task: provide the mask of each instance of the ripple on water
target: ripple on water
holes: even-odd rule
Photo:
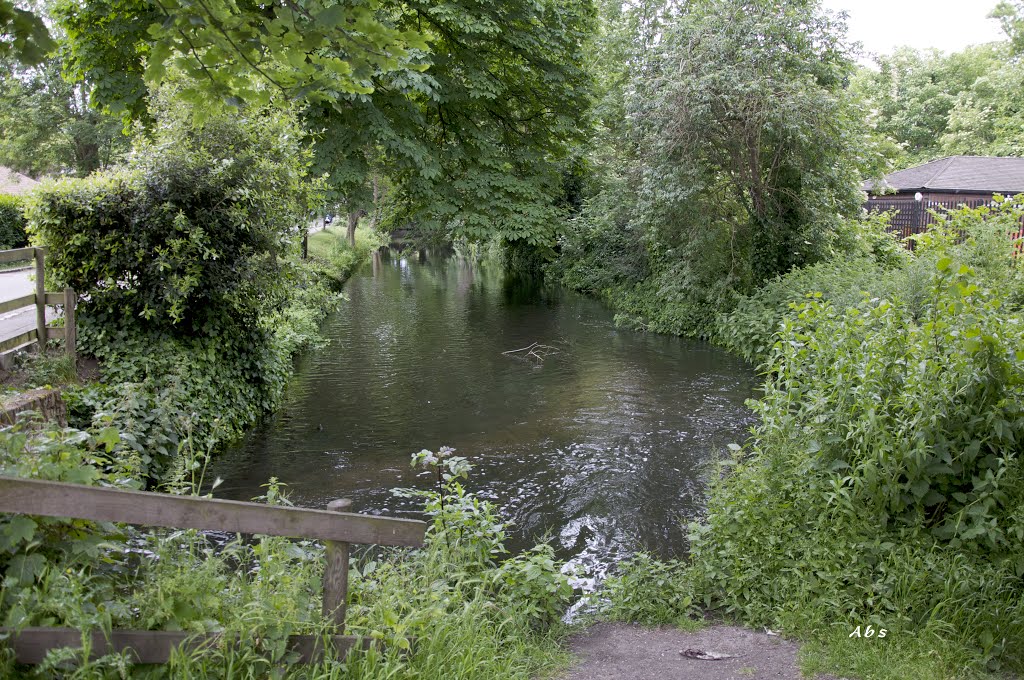
[[[496,270],[444,259],[423,265],[408,260],[385,263],[375,278],[368,268],[345,285],[349,301],[324,324],[328,344],[301,357],[282,410],[215,462],[213,474],[226,480],[218,492],[230,498],[250,498],[264,492],[261,487],[272,475],[288,485],[293,503],[318,508],[337,497],[352,498],[354,511],[418,518],[420,501],[391,494],[395,487],[431,488],[434,478],[409,468],[410,453],[449,444],[476,465],[468,489],[495,503],[503,519],[510,521],[508,546],[518,551],[547,536],[582,584],[590,583],[620,559],[642,548],[667,557],[685,549],[683,523],[702,508],[702,473],[711,456],[731,441],[742,440],[752,417],[744,405],[757,382],[752,370],[741,361],[706,344],[615,328],[611,313],[597,302],[560,291],[509,289]],[[535,341],[558,346],[559,352],[540,362],[502,354]]]

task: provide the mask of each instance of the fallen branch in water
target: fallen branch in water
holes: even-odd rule
[[[524,358],[533,358],[539,361],[543,361],[546,356],[553,354],[559,353],[559,350],[555,347],[534,342],[529,346],[517,349],[502,352],[503,355],[513,355],[521,353]]]

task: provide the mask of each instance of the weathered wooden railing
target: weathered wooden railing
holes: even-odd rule
[[[0,337],[0,354],[30,342],[37,341],[41,351],[45,348],[46,341],[51,338],[64,337],[66,351],[74,361],[76,357],[75,292],[70,287],[59,293],[45,292],[45,259],[46,249],[38,246],[0,251],[0,265],[25,260],[35,260],[36,292],[17,298],[0,302],[0,314],[35,305],[36,311],[36,328],[5,338]],[[47,327],[45,313],[46,305],[64,305],[64,327]]]
[[[345,500],[331,502],[327,511],[149,492],[132,491],[0,476],[0,512],[91,520],[170,528],[183,528],[322,540],[327,546],[327,562],[323,579],[323,616],[335,626],[329,640],[340,658],[358,642],[356,637],[343,635],[348,588],[349,544],[356,543],[395,546],[422,546],[426,527],[425,522],[340,512],[350,503]],[[221,634],[198,635],[176,631],[113,630],[108,636],[98,631],[92,633],[92,657],[127,651],[136,663],[167,663],[174,648],[189,650],[207,648],[221,641]],[[11,636],[5,643],[13,649],[18,663],[39,664],[50,649],[81,646],[81,632],[67,628],[28,628],[18,631],[0,629]],[[303,662],[314,662],[323,655],[322,636],[292,635],[287,644]]]

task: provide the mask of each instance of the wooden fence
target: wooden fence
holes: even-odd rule
[[[44,349],[47,339],[64,337],[66,352],[71,356],[72,361],[76,361],[76,334],[75,315],[76,295],[73,289],[67,288],[61,293],[45,292],[45,249],[37,246],[17,249],[0,251],[0,265],[25,260],[35,260],[36,292],[17,298],[0,302],[0,314],[31,306],[36,307],[36,328],[7,337],[0,337],[0,355],[24,344],[35,341],[40,350]],[[64,305],[64,327],[50,327],[46,325],[45,309],[47,305]]]
[[[991,198],[979,198],[944,201],[895,200],[882,198],[872,198],[864,206],[868,212],[893,212],[887,231],[896,234],[909,248],[913,249],[913,241],[905,241],[910,236],[924,232],[937,221],[932,211],[942,212],[963,207],[974,209],[991,203]],[[1009,236],[1014,239],[1024,237],[1024,222],[1020,229]]]
[[[0,512],[72,518],[170,528],[182,528],[324,540],[327,549],[323,588],[323,615],[335,628],[328,640],[340,658],[358,642],[356,637],[343,635],[348,587],[349,543],[397,546],[422,546],[426,528],[425,522],[340,512],[350,504],[347,500],[332,501],[326,511],[234,501],[106,488],[0,476]],[[108,636],[98,631],[92,633],[92,657],[127,651],[137,663],[167,663],[174,649],[194,650],[208,648],[224,641],[221,634],[192,634],[176,631],[113,630]],[[27,628],[19,631],[0,629],[11,637],[4,642],[14,650],[17,663],[39,664],[51,648],[81,647],[81,632],[66,628]],[[312,635],[290,635],[287,646],[305,663],[315,662],[323,656],[323,637]]]

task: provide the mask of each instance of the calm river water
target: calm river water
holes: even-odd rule
[[[517,550],[549,535],[559,555],[597,575],[610,563],[641,548],[669,557],[684,551],[684,521],[701,510],[703,465],[714,452],[743,439],[752,419],[744,404],[757,383],[752,369],[742,361],[707,344],[615,328],[611,313],[599,302],[559,290],[547,290],[505,279],[499,270],[452,259],[425,262],[386,256],[382,263],[359,272],[344,286],[349,299],[324,325],[328,346],[303,355],[281,411],[257,428],[238,446],[217,459],[213,473],[225,479],[216,495],[236,499],[254,498],[272,475],[287,484],[294,504],[320,508],[334,498],[352,498],[354,511],[418,518],[416,501],[393,496],[394,487],[430,487],[431,477],[410,468],[411,453],[450,445],[475,465],[467,487],[498,505],[502,518],[514,522],[508,546]],[[535,342],[557,347],[559,352],[539,361],[502,354]]]

